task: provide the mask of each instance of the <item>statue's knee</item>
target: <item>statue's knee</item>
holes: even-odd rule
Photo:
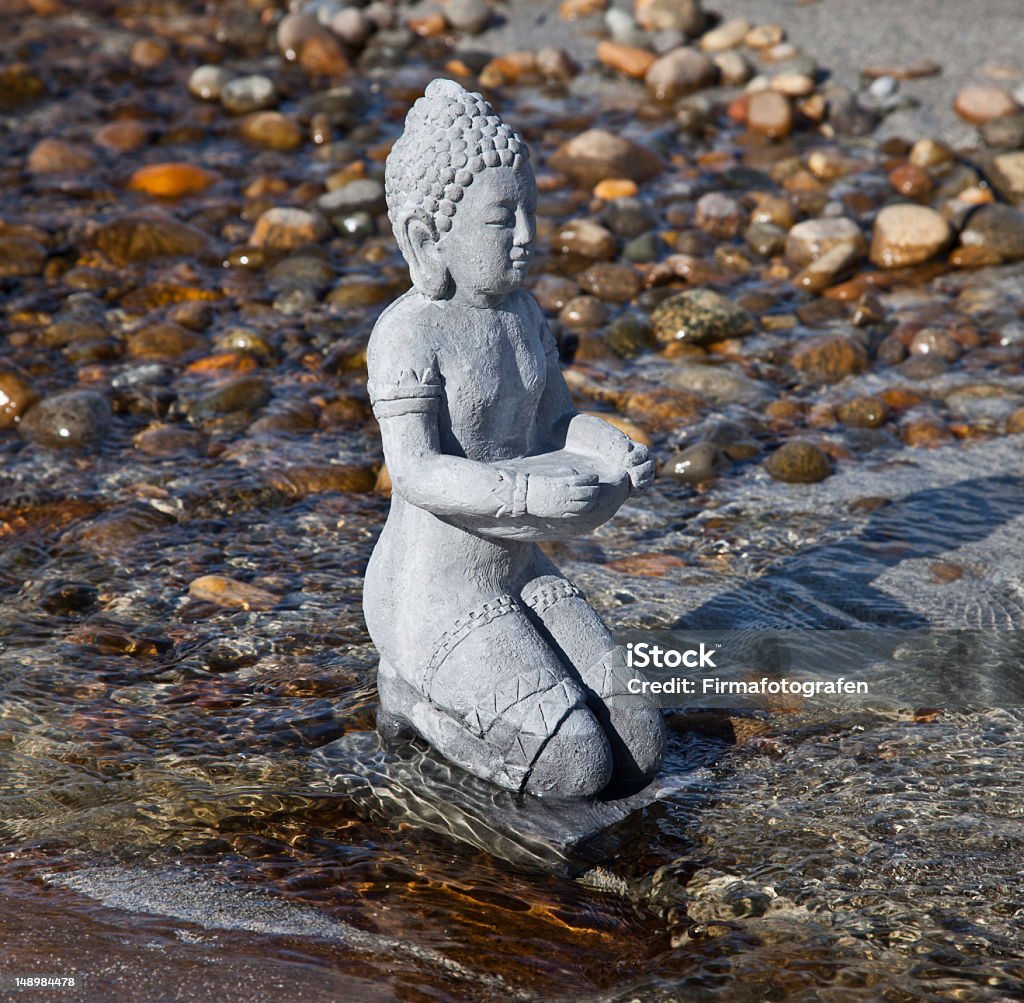
[[[535,761],[525,788],[530,794],[569,798],[592,797],[601,791],[611,780],[613,762],[611,749],[604,731],[591,712],[582,706],[568,714]]]

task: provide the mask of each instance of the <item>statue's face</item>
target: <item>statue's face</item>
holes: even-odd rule
[[[522,162],[516,167],[489,167],[474,176],[457,207],[450,230],[440,236],[437,242],[438,251],[454,282],[456,298],[465,299],[501,297],[519,288],[526,278],[535,239],[536,183],[529,162]]]

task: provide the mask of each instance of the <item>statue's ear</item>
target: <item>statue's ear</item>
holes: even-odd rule
[[[413,285],[431,299],[441,299],[449,288],[450,276],[438,252],[436,230],[433,221],[425,211],[419,209],[404,216],[398,229],[400,247],[409,267]]]

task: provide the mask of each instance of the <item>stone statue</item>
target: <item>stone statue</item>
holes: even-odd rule
[[[385,737],[416,734],[463,769],[513,791],[564,798],[591,798],[609,787],[634,787],[653,778],[664,754],[665,734],[660,711],[626,691],[631,672],[598,615],[536,545],[585,533],[608,520],[630,494],[648,486],[655,472],[646,449],[600,419],[575,413],[559,364],[556,344],[532,295],[523,288],[535,238],[536,185],[526,145],[482,97],[449,80],[434,80],[411,110],[386,165],[386,196],[393,229],[414,285],[380,316],[368,348],[369,391],[393,485],[390,513],[365,575],[364,612],[371,637],[380,652],[378,728]]]

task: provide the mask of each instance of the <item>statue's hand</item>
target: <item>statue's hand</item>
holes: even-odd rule
[[[541,518],[568,518],[591,511],[597,503],[599,494],[599,481],[596,474],[572,474],[568,476],[553,476],[541,474],[530,474],[526,498],[526,509],[528,514]]]
[[[627,438],[627,442],[624,459],[626,472],[630,479],[633,493],[638,492],[650,486],[654,479],[655,471],[655,464],[650,458],[648,449],[643,445]]]

